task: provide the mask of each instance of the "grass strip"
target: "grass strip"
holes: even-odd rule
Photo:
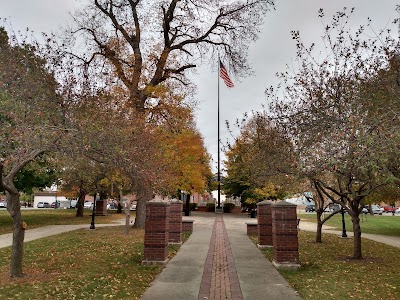
[[[383,235],[394,236],[400,236],[400,216],[384,215],[381,216],[377,215],[362,214],[360,217],[360,221],[361,229],[363,233],[367,233]],[[334,227],[338,230],[342,230],[342,223],[341,214],[335,215],[324,224],[330,226]],[[298,214],[298,217],[305,221],[310,222],[316,223],[317,221],[315,212],[312,214]],[[349,215],[345,213],[345,218],[346,230],[351,232],[353,231],[351,219]]]
[[[319,244],[314,242],[316,233],[311,232],[299,231],[299,252],[301,267],[295,271],[279,271],[283,276],[305,300],[336,299],[381,299],[390,300],[400,299],[400,270],[396,259],[400,256],[400,249],[365,239],[362,240],[364,260],[354,260],[350,258],[353,248],[353,242],[352,238],[344,239],[332,234],[323,234],[323,243]],[[262,253],[271,261],[273,256],[272,249],[261,249]],[[257,237],[252,236],[253,243],[257,241]]]
[[[27,223],[29,229],[50,225],[67,225],[86,224],[90,225],[92,210],[84,210],[84,217],[76,218],[76,209],[41,209],[39,210],[22,210],[23,221]],[[12,233],[12,219],[7,210],[0,210],[0,234]],[[118,219],[124,218],[124,214],[117,214],[116,211],[108,211],[108,216],[95,216],[95,224],[109,224]],[[131,212],[132,219],[136,214]]]
[[[123,234],[123,226],[99,228],[95,230],[79,230],[30,242],[25,244],[24,265],[24,272],[26,276],[20,279],[10,279],[9,272],[10,248],[0,249],[0,299],[139,299],[158,273],[162,270],[164,266],[148,265],[142,265],[144,230],[131,228],[128,235]],[[179,249],[179,245],[174,245],[169,248],[170,257],[174,256]],[[184,233],[184,240],[188,239],[188,234]]]

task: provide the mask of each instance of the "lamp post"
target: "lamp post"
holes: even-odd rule
[[[186,195],[185,213],[185,216],[190,216],[190,195],[188,192]]]
[[[95,193],[94,196],[94,200],[92,212],[92,220],[91,222],[90,229],[93,229],[94,231],[95,227],[95,213],[96,201],[96,197],[97,193]]]
[[[345,224],[344,213],[344,209],[342,205],[341,207],[342,223],[342,238],[346,238],[348,237],[346,231]]]

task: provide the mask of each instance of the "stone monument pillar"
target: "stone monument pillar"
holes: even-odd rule
[[[95,200],[95,212],[94,212],[96,216],[104,216],[108,214],[107,211],[107,200]]]

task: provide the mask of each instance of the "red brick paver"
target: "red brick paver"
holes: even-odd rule
[[[217,215],[215,221],[209,249],[205,265],[201,284],[198,299],[202,300],[206,299],[211,300],[243,300],[243,299],[231,249],[228,236],[225,227],[222,215]]]

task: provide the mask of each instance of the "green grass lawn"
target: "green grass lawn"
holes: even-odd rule
[[[362,214],[364,215],[360,215],[360,221],[361,229],[363,233],[367,233],[384,235],[395,236],[400,236],[400,216],[384,215],[381,216],[377,215],[366,215]],[[342,226],[341,215],[337,214],[327,221],[324,225],[333,226],[338,230],[342,230]],[[305,221],[312,222],[316,222],[316,214],[314,213],[312,214],[298,214],[298,217]],[[347,214],[345,214],[345,218],[346,230],[352,232],[352,224],[350,216]]]
[[[89,230],[80,230],[30,242],[25,244],[24,269],[26,276],[20,279],[10,279],[9,271],[10,248],[0,249],[0,299],[137,299],[141,296],[157,274],[162,270],[163,266],[154,266],[142,265],[144,231],[140,229],[130,229],[129,235],[123,234],[123,226],[115,227],[99,228],[93,231]],[[169,248],[170,256],[174,255],[180,246],[174,245]],[[188,234],[184,234],[184,240],[188,239]]]
[[[400,270],[398,262],[400,255],[400,249],[365,239],[362,242],[364,259],[359,261],[350,259],[353,247],[353,239],[342,239],[335,235],[329,234],[323,234],[323,244],[315,244],[315,232],[299,231],[299,251],[301,267],[298,271],[279,271],[299,293],[303,299],[317,300],[326,299],[381,299],[390,300],[400,299]],[[262,251],[271,261],[272,255],[272,249],[263,249]]]
[[[29,229],[35,228],[48,225],[56,225],[89,224],[91,223],[91,210],[84,210],[84,218],[79,218],[75,217],[76,211],[75,209],[42,209],[40,210],[22,210],[23,221],[27,223]],[[11,233],[12,231],[12,218],[7,210],[0,210],[0,234]],[[95,221],[97,223],[103,223],[107,224],[119,219],[124,218],[124,214],[116,214],[115,211],[109,211],[109,216],[96,216]],[[131,216],[135,215],[132,211]]]
[[[144,266],[140,263],[143,258],[143,245],[144,231],[139,229],[130,229],[129,235],[123,235],[123,226],[115,227],[99,228],[93,231],[86,229],[71,232],[33,241],[25,244],[24,271],[27,275],[20,279],[10,279],[9,273],[10,247],[0,250],[0,299],[139,299],[158,273],[162,271],[162,266]],[[296,271],[282,271],[281,273],[304,299],[318,300],[323,299],[382,299],[389,300],[400,299],[400,270],[398,262],[400,255],[400,249],[365,239],[362,242],[364,259],[359,261],[349,259],[353,251],[353,239],[340,239],[337,235],[323,234],[323,244],[315,244],[315,232],[299,231],[299,243],[301,268]],[[65,224],[90,223],[89,211],[85,211],[86,217],[80,220],[74,217],[75,210],[54,210],[44,210],[24,211],[27,223],[34,227],[52,224]],[[361,224],[363,232],[368,228],[379,234],[396,232],[400,218],[389,216],[368,216]],[[9,212],[1,212],[0,217],[1,226],[11,227]],[[106,223],[125,215],[112,213],[109,217],[97,217],[96,222]],[[341,227],[340,216],[335,216],[327,225]],[[308,221],[315,220],[315,215],[302,213],[301,218]],[[171,257],[178,251],[179,246],[169,247]],[[271,260],[273,251],[266,249],[262,252]],[[349,229],[351,222],[346,218]],[[189,236],[185,234],[184,241]]]

